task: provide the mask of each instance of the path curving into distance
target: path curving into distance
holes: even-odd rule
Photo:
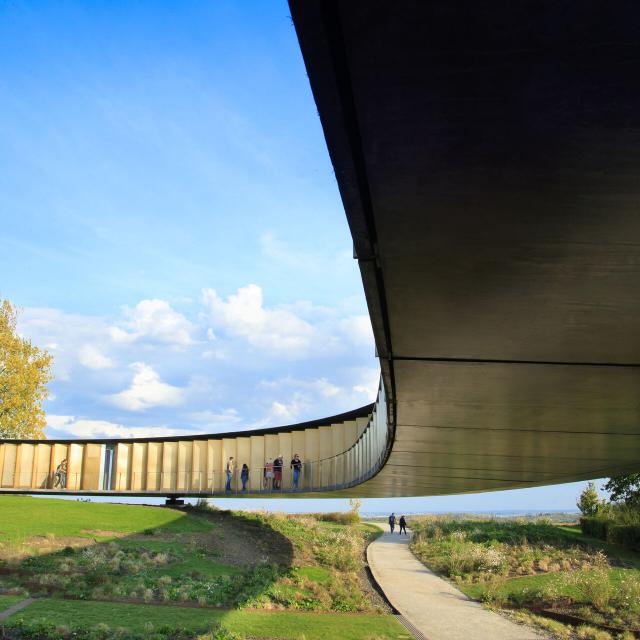
[[[437,576],[420,562],[409,549],[409,537],[390,533],[387,526],[379,525],[386,530],[382,536],[370,544],[367,550],[367,560],[373,576],[394,608],[402,615],[429,640],[537,640],[541,640],[544,636],[529,628],[512,622],[495,613],[483,608],[480,604],[470,599],[446,581]]]

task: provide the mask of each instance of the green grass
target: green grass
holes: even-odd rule
[[[80,537],[107,540],[115,537],[108,534],[100,536],[90,533],[95,531],[131,534],[141,533],[148,529],[161,529],[165,532],[178,533],[192,533],[211,531],[212,525],[205,519],[189,514],[170,509],[132,505],[100,503],[90,503],[58,499],[43,499],[24,496],[0,496],[0,512],[2,516],[0,540],[12,544],[20,544],[30,537],[50,534],[57,537]]]
[[[0,595],[0,612],[5,610],[11,606],[25,599],[25,597],[23,596],[4,595]]]
[[[220,622],[227,628],[238,633],[259,638],[283,638],[297,640],[303,635],[308,640],[323,640],[327,638],[339,638],[343,640],[360,640],[364,638],[396,639],[409,637],[405,629],[390,615],[348,614],[322,614],[283,612],[227,611],[181,607],[138,605],[44,599],[35,602],[9,619],[8,624],[19,619],[32,620],[45,619],[56,624],[75,624],[92,626],[103,622],[112,627],[124,627],[134,631],[143,631],[145,623],[150,622],[155,626],[172,625],[196,629],[213,622]]]

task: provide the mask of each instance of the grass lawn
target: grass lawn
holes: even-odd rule
[[[396,639],[410,637],[405,628],[391,615],[375,614],[351,614],[242,611],[226,611],[181,607],[140,605],[44,599],[35,602],[9,619],[6,623],[20,619],[31,620],[43,619],[58,624],[81,624],[90,626],[105,623],[112,627],[124,627],[134,631],[144,630],[145,623],[150,622],[157,627],[167,625],[198,629],[212,622],[222,623],[225,627],[240,634],[263,638],[283,638],[296,640],[303,635],[308,640],[323,640],[327,638],[339,638],[343,640],[360,640],[364,638]]]
[[[4,595],[0,595],[0,612],[4,611],[11,606],[25,599],[25,597],[23,596]]]
[[[50,498],[44,499],[22,496],[0,495],[0,512],[2,516],[2,533],[0,539],[3,543],[18,544],[33,536],[77,537],[92,538],[107,540],[117,537],[108,532],[129,534],[140,533],[148,529],[160,529],[174,533],[193,533],[210,531],[212,527],[208,521],[176,510],[134,505],[99,503],[92,503]]]

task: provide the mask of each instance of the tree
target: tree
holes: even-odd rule
[[[596,515],[602,506],[602,502],[598,494],[595,483],[589,482],[586,487],[580,495],[578,500],[577,505],[581,512],[585,516],[592,516]]]
[[[640,506],[640,472],[635,473],[623,474],[612,477],[607,481],[603,487],[610,494],[611,501],[618,502],[622,501]]]
[[[17,320],[17,311],[10,301],[3,299],[0,303],[0,438],[30,438],[37,439],[44,438],[43,430],[46,424],[44,411],[42,405],[48,394],[46,385],[52,379],[51,370],[52,356],[46,351],[35,346],[28,340],[19,336],[16,330]]]

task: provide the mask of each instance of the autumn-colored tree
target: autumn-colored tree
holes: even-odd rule
[[[14,306],[7,300],[1,300],[0,305],[0,438],[28,438],[39,439],[45,437],[43,431],[46,424],[45,415],[42,404],[48,393],[46,385],[52,379],[51,370],[52,356],[46,351],[35,346],[29,341],[19,336],[16,330],[17,312]]]

